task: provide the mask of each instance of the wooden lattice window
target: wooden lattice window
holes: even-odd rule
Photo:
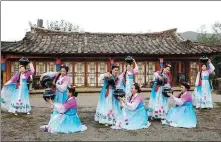
[[[19,72],[19,62],[11,62],[11,77],[17,73]]]
[[[88,75],[87,73],[88,77],[88,85],[91,86],[96,86],[96,63],[94,62],[89,62],[88,65]]]
[[[47,72],[56,72],[56,66],[55,62],[48,62],[47,65]]]
[[[44,62],[36,62],[36,75],[39,76],[46,72],[45,67],[46,69],[46,63]]]
[[[150,85],[150,82],[153,81],[155,69],[155,62],[147,62],[146,65],[146,84],[149,85]]]
[[[144,84],[145,82],[145,62],[139,62],[137,63],[138,67],[138,71],[136,75],[136,82],[139,83]]]
[[[194,85],[195,83],[198,71],[198,66],[197,62],[190,62],[190,85]]]
[[[75,73],[74,71],[75,75],[74,77],[75,81],[75,85],[78,86],[84,86],[85,80],[84,82],[85,78],[84,80],[85,76],[85,66],[84,68],[85,64],[83,63],[79,63],[81,62],[75,64]]]
[[[98,77],[102,74],[106,73],[107,71],[107,62],[99,62],[98,65]],[[98,86],[103,86],[103,81],[98,80]]]

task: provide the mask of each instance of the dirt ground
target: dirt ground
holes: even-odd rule
[[[178,128],[171,127],[163,125],[158,121],[151,121],[151,126],[147,129],[138,130],[134,131],[118,130],[113,130],[110,128],[99,124],[94,122],[94,118],[96,106],[98,98],[99,93],[91,93],[89,94],[79,94],[77,99],[78,103],[78,115],[83,123],[88,127],[87,131],[71,134],[50,134],[41,130],[40,131],[40,126],[48,123],[50,114],[50,105],[46,103],[43,99],[41,94],[35,95],[31,95],[31,102],[32,108],[31,115],[21,115],[15,116],[9,113],[1,111],[1,140],[4,141],[185,141],[221,141],[221,95],[217,95],[213,93],[213,97],[215,108],[210,110],[196,110],[197,114],[198,120],[197,128],[192,129]],[[149,93],[141,93],[145,101],[146,107],[149,99]]]

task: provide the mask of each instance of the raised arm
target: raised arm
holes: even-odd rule
[[[105,79],[105,77],[110,77],[110,73],[108,71],[107,73],[101,74],[98,79],[100,80],[100,81]]]
[[[208,72],[210,75],[215,69],[214,65],[209,61],[209,66],[210,70],[209,68]]]
[[[29,76],[30,76],[34,74],[35,70],[33,65],[31,61],[29,64],[30,68],[30,70],[25,73]]]
[[[19,73],[17,73],[6,83],[4,84],[6,85],[10,85],[8,84],[15,83],[17,81],[19,77]]]
[[[195,86],[198,86],[199,82],[200,74],[200,72],[198,72],[195,83]]]
[[[138,66],[135,60],[134,59],[135,66],[133,70],[134,74],[138,72]]]
[[[77,99],[73,98],[72,99],[67,101],[63,104],[57,103],[53,103],[54,106],[56,110],[60,113],[65,113],[68,109],[73,108],[77,108],[77,105],[76,100]]]

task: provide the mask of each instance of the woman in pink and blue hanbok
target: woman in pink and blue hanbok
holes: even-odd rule
[[[169,125],[175,127],[191,128],[195,128],[197,124],[197,119],[196,114],[193,107],[192,101],[192,97],[190,92],[189,91],[190,87],[188,83],[184,82],[182,83],[181,84],[181,93],[180,93],[176,96],[169,93],[168,94],[173,101],[176,105],[176,106],[170,108],[166,116],[166,120],[162,120],[162,124]]]
[[[44,131],[52,133],[70,133],[81,132],[87,130],[87,127],[84,125],[82,125],[81,121],[78,116],[77,111],[77,104],[76,100],[77,94],[76,95],[74,86],[70,86],[69,88],[68,86],[68,99],[63,103],[58,103],[54,102],[50,99],[48,99],[48,101],[51,105],[55,106],[54,107],[59,113],[52,116],[48,124],[49,125],[44,125],[39,128],[44,129]]]
[[[152,118],[153,119],[164,119],[168,110],[168,98],[166,97],[162,94],[163,88],[165,86],[170,87],[170,80],[168,76],[169,71],[171,66],[167,64],[162,70],[161,72],[159,71],[155,72],[154,75],[154,83],[151,91],[148,108],[148,116]],[[161,82],[163,83],[160,83]]]
[[[27,83],[28,78],[32,75],[34,74],[34,67],[32,63],[29,63],[30,70],[26,71],[26,66],[20,64],[19,73],[16,73],[3,87],[1,93],[1,107],[5,109],[9,112],[13,113],[16,115],[18,115],[18,113],[25,113],[30,114],[31,108],[29,97],[29,91]]]
[[[53,101],[57,103],[64,103],[68,98],[68,94],[67,96],[68,91],[67,88],[70,83],[70,77],[66,74],[68,73],[68,69],[69,69],[67,65],[63,64],[60,68],[60,72],[49,72],[45,73],[42,75],[40,80],[42,80],[43,77],[46,76],[46,75],[51,77],[54,78],[53,84],[53,88],[52,89],[55,93],[55,97]],[[53,109],[52,114],[53,115],[59,113],[58,111]]]
[[[213,108],[212,96],[211,92],[211,88],[209,80],[209,74],[211,74],[215,69],[215,68],[209,59],[208,64],[209,65],[202,63],[201,68],[202,70],[200,72],[199,71],[196,79],[195,86],[196,86],[193,94],[194,98],[194,104],[196,107],[197,108]],[[209,69],[207,69],[207,66],[209,66]]]
[[[121,89],[125,90],[122,82],[123,74],[119,75],[118,74],[119,68],[119,64],[115,63],[115,64],[111,66],[111,72],[108,72],[99,76],[99,80],[104,81],[104,84],[101,90],[96,110],[96,114],[95,115],[94,120],[101,124],[110,125],[112,125],[115,119],[115,118],[121,111],[120,105],[118,100],[113,96],[113,92],[117,89]],[[110,82],[110,78],[114,78],[112,77],[116,78],[116,79],[114,84]]]
[[[132,87],[131,91],[132,93],[131,98],[130,96],[129,102],[127,99],[120,97],[118,97],[118,98],[122,107],[122,109],[121,113],[116,119],[116,120],[111,128],[114,129],[118,129],[135,130],[140,129],[147,128],[151,125],[150,124],[148,120],[148,116],[147,112],[145,108],[144,101],[140,95],[138,94],[141,92],[140,85],[137,84],[139,83],[135,83]]]

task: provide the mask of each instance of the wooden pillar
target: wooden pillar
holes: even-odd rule
[[[122,66],[122,70],[124,73],[124,68],[125,64],[123,61]]]
[[[134,78],[133,81],[137,83],[139,82],[136,82],[136,74],[134,74]],[[133,70],[135,67],[135,63],[133,61],[132,66],[133,64]],[[138,68],[139,68],[139,67],[138,66]]]
[[[96,62],[96,87],[98,87],[98,62]]]
[[[144,81],[145,87],[147,85],[146,82],[146,62],[144,62],[145,66],[144,64]]]
[[[2,81],[3,84],[2,85],[6,83],[7,82],[6,78],[7,79],[6,69],[7,69],[6,59],[2,57],[1,58],[1,70],[3,73],[3,75],[1,79],[3,82]]]
[[[182,66],[181,62],[179,62],[178,67],[178,72],[181,73],[182,71]]]
[[[190,82],[191,71],[190,68],[190,62],[188,61],[186,61],[186,69],[188,77],[188,80],[190,84]],[[191,83],[191,85],[192,85],[192,84]]]
[[[48,62],[43,62],[43,63],[45,66],[45,72],[48,72],[47,68],[48,64]],[[57,70],[55,71],[59,71],[61,70]]]
[[[198,73],[201,69],[201,63],[200,62],[196,62],[198,63]]]
[[[111,71],[110,66],[110,62],[107,62],[107,72],[110,72]]]
[[[75,62],[72,62],[72,80],[74,86],[75,84]]]
[[[159,71],[160,69],[160,63],[159,62],[155,62],[155,71]]]
[[[88,67],[87,62],[85,62],[85,74],[84,72],[85,76],[85,87],[88,86],[88,75],[87,77]]]
[[[6,61],[6,71],[3,72],[3,83],[5,83],[9,80],[11,79],[11,62],[10,61]]]

